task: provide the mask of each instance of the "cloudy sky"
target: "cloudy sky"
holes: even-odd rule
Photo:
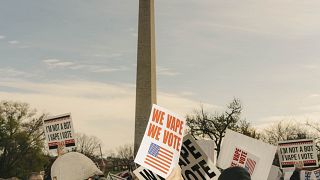
[[[156,31],[158,104],[184,115],[203,104],[211,111],[223,109],[234,97],[241,98],[244,108],[243,117],[258,127],[264,127],[269,123],[283,119],[316,120],[320,117],[320,10],[320,0],[265,0],[261,1],[247,0],[156,0]],[[0,2],[0,100],[17,100],[29,103],[40,112],[46,112],[54,115],[68,112],[72,113],[76,131],[94,135],[103,140],[105,150],[133,141],[134,123],[138,0],[30,0],[26,1],[9,0]]]

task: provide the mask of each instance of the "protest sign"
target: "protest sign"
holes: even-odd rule
[[[238,147],[235,147],[231,164],[232,167],[237,166],[243,167],[243,168],[247,169],[247,170],[252,177],[252,175],[259,161],[259,158],[256,156]]]
[[[196,142],[205,153],[208,157],[213,163],[215,166],[216,162],[216,158],[215,154],[216,152],[215,148],[215,144],[213,140],[196,140]]]
[[[282,175],[282,173],[279,167],[272,165],[272,166],[269,173],[268,180],[280,180]]]
[[[298,140],[282,141],[278,142],[278,154],[281,168],[283,169],[287,168],[291,168],[295,167],[295,164],[300,163],[302,164],[302,167],[317,167],[318,165],[317,154],[315,144],[313,140],[311,139],[307,140],[303,139],[305,140]]]
[[[302,170],[300,173],[300,180],[320,180],[320,169],[317,169],[312,171]]]
[[[211,160],[200,147],[196,142],[191,135],[187,134],[189,135],[184,136],[181,151],[179,162],[179,164],[181,168],[182,175],[185,180],[204,179],[210,179],[214,180],[217,179],[220,174],[220,172],[215,166]]]
[[[63,147],[75,147],[75,140],[73,126],[71,116],[71,114],[63,114],[65,115],[61,115],[47,118],[43,122],[44,129],[46,141],[47,141],[49,149],[50,150],[58,149],[58,146]]]
[[[135,162],[159,175],[164,178],[167,178],[174,167],[178,164],[182,142],[183,137],[186,124],[186,121],[184,117],[177,114],[159,106],[153,105],[146,130],[141,144],[135,159]]]
[[[138,179],[141,180],[165,180],[165,179],[149,170],[144,168],[144,167],[141,166],[134,171],[133,172]]]
[[[314,173],[311,171],[302,170],[301,172],[300,170],[300,180],[316,180],[314,176]]]
[[[315,176],[316,180],[320,180],[320,169],[315,169],[317,170],[313,170],[314,178]]]
[[[247,169],[252,175],[252,179],[267,180],[272,164],[277,147],[271,145],[230,130],[227,128],[226,134],[223,140],[219,157],[218,156],[217,166],[223,169],[236,165],[239,165]]]

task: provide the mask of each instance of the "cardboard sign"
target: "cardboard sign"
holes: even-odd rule
[[[165,179],[149,170],[144,168],[144,167],[141,166],[134,171],[133,172],[139,180],[165,180]]]
[[[43,121],[43,123],[45,135],[46,140],[48,144],[49,150],[51,150],[58,149],[58,145],[64,147],[75,147],[75,140],[73,126],[71,116],[71,114],[63,114],[65,115],[61,115],[48,118]]]
[[[135,162],[159,175],[164,178],[167,178],[174,167],[178,164],[182,142],[183,137],[186,124],[186,121],[184,117],[177,114],[159,106],[153,105],[145,134],[135,159]]]
[[[313,170],[314,175],[316,179],[316,180],[320,180],[320,169],[315,169],[317,170]]]
[[[312,171],[308,171],[302,170],[300,173],[300,180],[316,180],[312,177],[313,173]]]
[[[247,164],[248,168],[252,168],[255,161],[254,169],[253,167],[251,179],[267,180],[277,148],[277,147],[271,145],[249,137],[236,132],[232,131],[228,129],[222,143],[220,154],[217,162],[217,166],[223,169],[229,168],[232,164],[237,162]],[[250,159],[253,161],[246,161]],[[244,158],[246,160],[241,160]]]
[[[215,148],[215,144],[213,140],[196,140],[196,142],[205,153],[208,157],[213,163],[215,166],[216,164],[216,158],[215,154],[216,152]]]
[[[300,173],[300,180],[320,180],[320,169],[315,169],[317,170],[310,171],[302,170]]]
[[[181,168],[181,172],[184,179],[188,180],[195,179],[211,179],[213,180],[218,179],[219,174],[220,176],[220,171],[218,170],[210,159],[200,147],[196,142],[191,135],[190,136],[189,134],[184,137],[180,155],[179,164]]]
[[[317,167],[318,165],[317,154],[315,145],[314,141],[309,139],[310,140],[298,140],[284,141],[278,142],[278,152],[280,164],[282,169],[287,168],[291,168],[295,167],[295,164],[300,163],[304,166],[301,167]]]
[[[259,158],[252,154],[246,151],[241,149],[242,148],[235,147],[232,160],[231,161],[230,165],[231,167],[238,166],[245,168],[249,173],[252,176],[257,165],[259,160]]]

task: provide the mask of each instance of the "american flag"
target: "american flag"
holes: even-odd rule
[[[151,144],[149,148],[148,153],[145,159],[144,163],[166,174],[169,172],[170,166],[173,159],[173,152],[170,151],[156,144],[152,143]]]
[[[250,175],[252,175],[255,168],[256,162],[253,160],[249,158],[248,158],[245,165],[245,169],[247,169],[247,171],[248,171]]]

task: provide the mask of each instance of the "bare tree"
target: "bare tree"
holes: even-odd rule
[[[214,140],[216,146],[217,156],[219,155],[221,146],[222,140],[225,135],[226,129],[231,129],[236,131],[240,130],[247,133],[247,135],[252,135],[257,136],[256,131],[250,127],[250,123],[249,123],[244,120],[240,120],[240,116],[242,111],[242,107],[241,103],[239,99],[233,99],[233,101],[228,105],[226,110],[222,113],[216,112],[212,114],[204,110],[203,106],[200,107],[200,110],[196,110],[192,115],[187,115],[187,124],[190,128],[189,132],[195,139],[202,138],[209,138]]]
[[[312,134],[308,131],[307,130],[303,124],[293,123],[295,122],[289,121],[285,121],[283,120],[265,129],[264,129],[263,133],[262,140],[271,144],[277,145],[277,142],[280,141],[290,140],[301,139],[311,138]]]
[[[236,131],[247,136],[257,139],[260,139],[261,138],[261,134],[253,127],[252,127],[251,123],[245,120],[240,120],[237,125]]]
[[[78,133],[76,134],[77,140],[77,144],[76,151],[81,153],[87,156],[92,159],[94,159],[99,156],[100,156],[100,146],[102,143],[100,139],[94,136],[90,136],[86,134],[82,133]]]
[[[306,122],[306,126],[311,128],[311,130],[310,130],[313,135],[314,140],[315,138],[316,146],[319,153],[320,150],[320,123],[312,122],[314,123]]]
[[[131,144],[126,144],[117,148],[117,157],[121,158],[122,159],[133,159],[134,155],[133,149],[133,145]]]
[[[132,170],[134,166],[134,157],[133,144],[126,144],[117,148],[117,157],[121,159],[125,166],[130,170]]]

